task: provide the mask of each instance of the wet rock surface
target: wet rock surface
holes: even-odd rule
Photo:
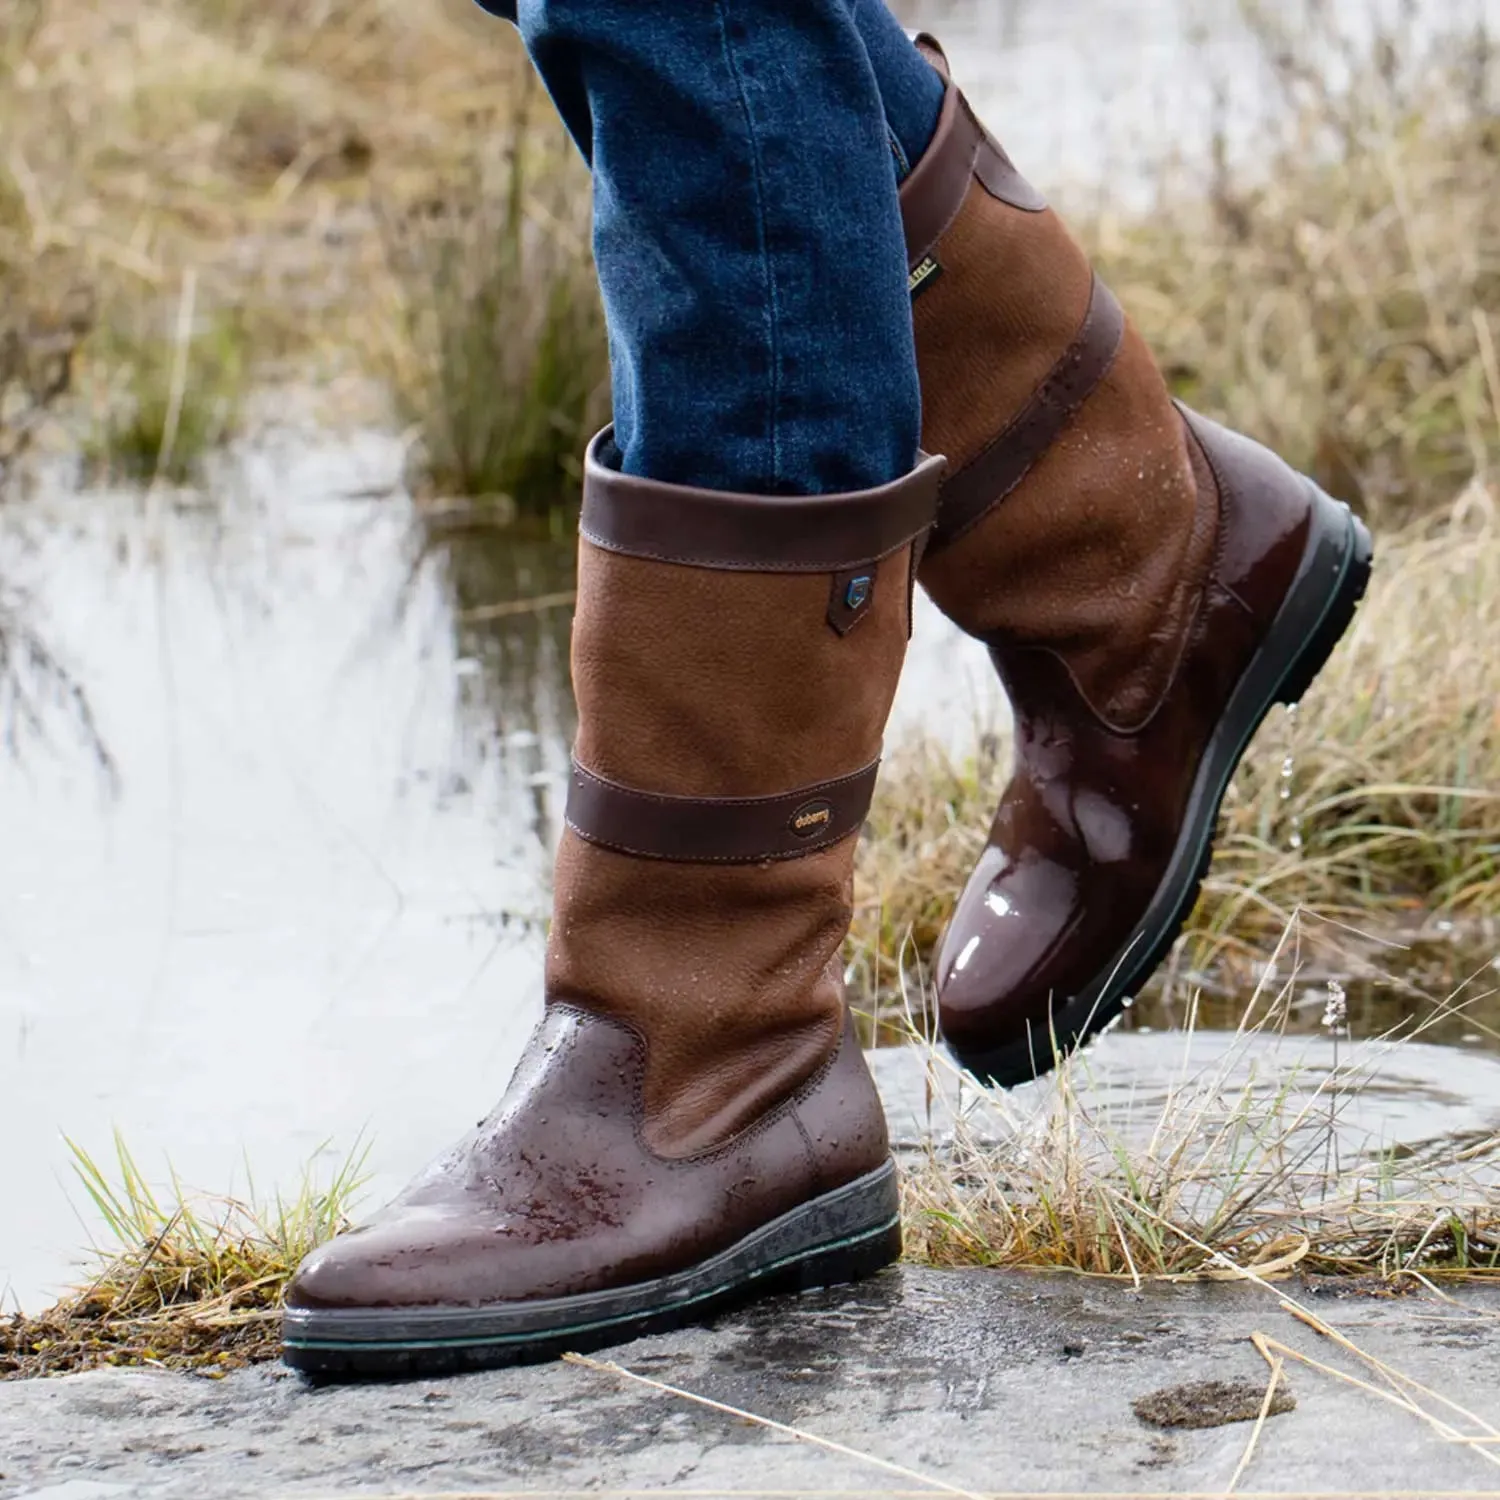
[[[902,1268],[858,1287],[760,1304],[714,1325],[624,1345],[611,1356],[631,1371],[906,1468],[906,1476],[796,1441],[785,1434],[591,1368],[561,1363],[401,1385],[315,1388],[276,1367],[242,1372],[217,1380],[127,1370],[0,1386],[0,1496],[40,1500],[108,1500],[112,1497],[368,1495],[688,1491],[697,1496],[784,1491],[919,1492],[919,1476],[973,1493],[1214,1491],[1229,1483],[1253,1430],[1250,1425],[1149,1427],[1134,1404],[1172,1387],[1214,1382],[1239,1389],[1257,1412],[1270,1372],[1249,1341],[1256,1330],[1363,1378],[1371,1371],[1290,1317],[1273,1294],[1255,1287],[1173,1285],[1142,1290],[1074,1278]],[[1325,1374],[1288,1363],[1297,1407],[1267,1422],[1239,1488],[1250,1491],[1481,1491],[1493,1488],[1493,1467],[1474,1448],[1445,1440],[1418,1417]],[[1318,1303],[1318,1312],[1363,1350],[1490,1421],[1500,1423],[1500,1294],[1468,1289],[1452,1296]]]

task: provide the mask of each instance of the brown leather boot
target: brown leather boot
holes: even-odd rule
[[[928,458],[907,478],[873,492],[795,499],[699,491],[622,476],[607,432],[588,453],[572,654],[580,727],[556,878],[545,1017],[497,1111],[364,1228],[328,1244],[304,1262],[286,1298],[285,1360],[320,1377],[403,1374],[495,1364],[612,1342],[698,1318],[731,1298],[846,1281],[881,1268],[900,1253],[897,1186],[880,1103],[846,1014],[839,952],[850,919],[853,850],[874,783],[882,735],[909,635],[915,547],[933,518],[942,461]]]
[[[1370,573],[1371,538],[1351,513],[1261,447],[1173,403],[1151,355],[1064,226],[979,123],[950,81],[935,139],[902,188],[924,409],[924,447],[947,454],[950,467],[920,579],[945,614],[988,645],[1015,712],[1016,759],[984,852],[959,901],[935,966],[941,1029],[955,1052],[977,1075],[1006,1086],[1028,1080],[1112,1021],[1165,955],[1190,911],[1208,862],[1220,800],[1249,739],[1274,702],[1296,703],[1349,623]],[[918,42],[946,78],[942,52],[925,36]]]

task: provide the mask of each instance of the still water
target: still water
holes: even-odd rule
[[[567,545],[489,545],[418,559],[395,439],[267,426],[223,470],[210,508],[180,497],[72,493],[56,484],[6,517],[0,553],[8,578],[30,588],[44,633],[87,690],[114,775],[62,727],[0,767],[0,1290],[33,1310],[58,1288],[92,1229],[69,1173],[65,1134],[100,1155],[117,1127],[148,1169],[160,1173],[167,1155],[185,1182],[219,1190],[286,1185],[314,1158],[330,1168],[362,1133],[374,1145],[372,1198],[395,1185],[494,1101],[540,1005],[540,922],[573,716],[565,674],[569,615],[563,607],[484,624],[464,612],[571,587]],[[1133,151],[1204,136],[1216,98],[1203,57],[1236,57],[1229,7],[1019,0],[1012,4],[929,7],[979,97],[1004,106],[1007,135],[1034,175],[1103,183]],[[959,747],[1004,717],[982,654],[927,609],[920,618],[890,737],[934,729]],[[1133,1037],[1129,1065],[1150,1082],[1151,1042]]]

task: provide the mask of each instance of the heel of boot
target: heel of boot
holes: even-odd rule
[[[1336,502],[1309,481],[1315,516],[1325,529],[1343,531],[1345,538],[1343,567],[1332,589],[1327,594],[1324,608],[1303,649],[1276,693],[1276,700],[1288,706],[1298,704],[1325,665],[1339,641],[1346,632],[1367,589],[1373,563],[1373,541],[1367,528],[1344,503]]]
[[[899,1176],[895,1163],[888,1159],[880,1168],[810,1203],[797,1212],[805,1247],[779,1262],[772,1274],[777,1291],[799,1292],[849,1283],[874,1275],[900,1258],[902,1247]]]
[[[900,1222],[896,1221],[854,1242],[814,1252],[789,1269],[782,1285],[786,1291],[809,1292],[860,1281],[874,1275],[899,1260],[902,1252],[902,1232]]]

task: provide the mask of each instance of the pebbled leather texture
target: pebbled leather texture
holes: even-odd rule
[[[1062,659],[1050,650],[996,643],[991,653],[1013,703],[1016,733],[1014,773],[1001,799],[985,849],[958,903],[936,964],[942,1031],[959,1051],[993,1049],[1047,1033],[1050,1009],[1087,989],[1139,923],[1168,869],[1205,746],[1270,623],[1249,601],[1267,609],[1284,599],[1297,574],[1308,540],[1309,509],[1304,481],[1262,449],[1194,417],[1209,474],[1222,478],[1222,518],[1218,547],[1171,679],[1149,721],[1127,733],[1112,729],[1088,709]]]
[[[436,1162],[367,1225],[322,1247],[305,1262],[287,1296],[299,1308],[473,1307],[621,1287],[676,1271],[720,1252],[771,1219],[881,1166],[889,1156],[883,1112],[851,1027],[816,1075],[746,1129],[707,1153],[669,1161],[653,1154],[642,1138],[645,1042],[629,1028],[566,1005],[553,1005],[534,1037],[501,1104],[470,1136]]]

